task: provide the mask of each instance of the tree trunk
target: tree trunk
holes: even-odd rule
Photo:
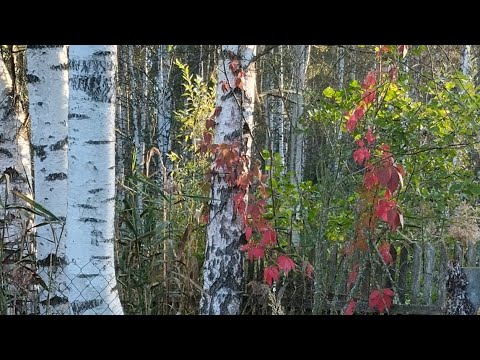
[[[29,99],[29,109],[31,121],[32,145],[34,152],[34,162],[35,200],[60,219],[65,220],[67,208],[67,150],[68,92],[68,53],[67,46],[55,46],[41,45],[27,47],[27,72]],[[53,314],[67,314],[69,310],[67,288],[69,284],[65,273],[66,235],[63,222],[52,222],[47,225],[37,227],[36,234],[38,274],[49,289],[40,289],[40,314],[44,315]],[[37,219],[36,223],[43,223],[49,219]]]
[[[463,74],[464,75],[468,77],[470,76],[470,61],[471,45],[465,45],[463,52],[462,59],[461,69]]]
[[[213,169],[212,182],[212,198],[210,206],[209,222],[207,226],[207,244],[203,275],[204,279],[204,293],[201,300],[200,309],[200,314],[219,314],[232,315],[239,314],[243,290],[243,262],[244,256],[240,249],[240,238],[244,231],[244,226],[240,217],[234,210],[233,197],[240,191],[228,186],[221,166]],[[251,45],[223,45],[219,61],[216,105],[223,108],[217,118],[213,143],[218,144],[231,144],[242,140],[242,132],[249,135],[249,131],[241,131],[247,127],[253,131],[253,116],[255,83],[256,79],[254,64],[250,63],[256,51],[256,47]],[[230,68],[231,62],[235,57],[240,63],[239,67],[245,72],[243,87],[245,92],[233,91],[236,84],[234,75]],[[247,135],[244,139],[244,152],[248,158],[251,148],[251,136]],[[229,82],[230,90],[224,93],[221,86],[225,82]]]
[[[0,250],[2,265],[0,269],[1,281],[10,285],[6,288],[7,295],[0,287],[0,298],[7,299],[0,304],[1,313],[14,314],[29,314],[34,312],[34,303],[28,297],[32,295],[32,278],[33,270],[30,265],[33,260],[34,251],[33,242],[31,238],[31,228],[33,221],[33,217],[30,213],[14,207],[26,205],[13,191],[17,191],[30,198],[32,197],[31,178],[31,163],[29,142],[26,123],[26,117],[13,86],[14,82],[1,56],[0,57],[0,195]]]
[[[158,148],[159,148],[163,165],[167,172],[171,170],[171,164],[169,163],[167,155],[171,148],[170,134],[172,105],[172,98],[170,88],[168,87],[171,61],[170,55],[167,50],[165,45],[160,45],[158,57],[158,74],[157,78],[158,94]],[[159,177],[163,179],[164,175]]]
[[[293,106],[291,126],[290,155],[290,168],[291,176],[290,181],[298,186],[303,179],[304,147],[304,140],[303,127],[300,120],[304,110],[304,95],[306,72],[308,64],[309,58],[310,47],[303,45],[297,45],[294,47],[296,63],[299,65],[295,69],[294,73],[295,77],[295,102]],[[292,229],[292,244],[298,246],[300,242],[300,235],[297,229]],[[299,221],[300,215],[300,203],[296,209],[295,219]]]
[[[117,290],[114,261],[115,159],[115,135],[114,131],[115,115],[115,74],[117,63],[117,46],[78,45],[70,47],[69,80],[68,174],[67,245],[68,271],[72,282],[69,294],[69,300],[74,314],[123,314]]]

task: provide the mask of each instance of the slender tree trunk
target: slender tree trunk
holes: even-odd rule
[[[303,179],[304,147],[304,140],[303,127],[300,120],[304,110],[304,94],[306,74],[309,58],[310,47],[303,45],[297,45],[294,47],[296,63],[299,65],[294,71],[295,77],[295,102],[292,113],[290,151],[290,166],[291,176],[290,181],[298,186]],[[292,229],[292,241],[293,245],[298,246],[300,242],[300,234],[296,229]],[[300,210],[300,203],[296,210],[296,220],[299,220]]]
[[[160,151],[163,164],[168,173],[172,168],[167,156],[171,148],[170,133],[172,105],[172,95],[168,83],[171,61],[170,54],[168,53],[165,45],[160,45],[158,57],[158,67],[157,85],[159,90],[158,95],[158,147]]]
[[[39,46],[29,46],[27,50],[27,73],[29,97],[29,109],[31,121],[32,147],[34,151],[34,160],[35,200],[59,218],[65,221],[67,209],[67,151],[68,93],[68,53],[67,46],[55,46],[41,45]],[[53,314],[69,314],[69,308],[67,289],[69,284],[65,272],[66,258],[66,234],[63,222],[53,222],[47,225],[37,227],[36,234],[38,273],[48,288],[40,290],[40,314],[44,315]],[[46,219],[38,219],[36,223],[44,223]]]
[[[466,76],[470,76],[471,73],[470,68],[471,47],[471,45],[465,45],[464,48],[462,58],[462,63],[461,67],[462,73]]]
[[[278,133],[279,149],[279,153],[281,160],[281,164],[285,167],[285,158],[286,144],[285,139],[284,116],[284,95],[283,91],[284,87],[284,71],[283,50],[283,46],[279,45],[279,71],[278,86],[281,97],[277,99],[277,113]]]
[[[67,247],[68,270],[72,283],[69,293],[69,299],[74,314],[123,314],[117,290],[114,261],[115,161],[115,100],[116,94],[115,73],[117,65],[117,46],[78,45],[70,47],[69,78],[69,133],[68,168]]]
[[[212,176],[212,198],[210,207],[209,222],[207,226],[207,244],[203,275],[204,279],[204,293],[201,300],[200,309],[200,314],[225,314],[232,315],[239,314],[242,299],[243,267],[244,254],[240,250],[240,238],[244,231],[241,217],[234,212],[233,197],[239,192],[234,188],[229,187],[220,166]],[[253,116],[255,81],[254,63],[250,63],[256,51],[256,47],[251,45],[224,45],[218,64],[217,103],[222,109],[216,120],[214,139],[214,144],[229,144],[233,142],[242,140],[242,130],[246,125],[253,132]],[[245,90],[244,94],[240,91],[235,92],[231,90],[226,93],[222,92],[222,83],[228,81],[231,89],[235,88],[235,77],[230,68],[231,58],[237,58],[245,74],[243,89]],[[251,137],[247,136],[244,140],[244,153],[249,156],[251,145]]]
[[[14,82],[1,56],[0,57],[0,196],[0,250],[2,265],[0,269],[1,284],[10,284],[5,288],[0,288],[0,300],[4,300],[0,305],[2,313],[13,314],[23,313],[29,314],[35,311],[33,302],[27,298],[32,296],[32,274],[31,263],[34,253],[34,244],[31,238],[31,229],[33,221],[31,214],[14,207],[26,205],[14,192],[14,190],[30,198],[32,197],[31,178],[31,166],[30,149],[25,114],[13,86]],[[8,294],[3,293],[6,289]],[[6,304],[6,309],[2,307]]]
[[[338,49],[338,57],[339,65],[338,69],[339,89],[343,89],[344,85],[345,69],[345,50],[343,46],[339,46]]]

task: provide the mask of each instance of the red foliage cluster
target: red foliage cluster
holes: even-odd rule
[[[396,231],[403,223],[403,216],[400,211],[394,197],[402,185],[405,172],[401,165],[396,164],[390,149],[389,145],[383,143],[376,147],[375,143],[377,139],[371,127],[369,127],[363,137],[356,141],[357,146],[352,155],[355,162],[364,167],[363,188],[360,192],[360,202],[362,211],[370,208],[370,212],[364,211],[360,216],[356,231],[356,238],[352,245],[348,246],[343,252],[347,255],[351,254],[354,250],[359,249],[364,251],[368,249],[362,227],[369,229],[375,229],[377,219],[387,223],[391,232]],[[376,93],[375,89],[377,80],[375,70],[371,70],[366,76],[362,84],[363,94],[361,99],[352,112],[347,113],[346,130],[352,134],[357,128],[359,121],[363,118],[375,100]],[[391,307],[394,293],[391,289],[373,290],[369,298],[369,306],[381,312]],[[384,241],[377,245],[379,253],[387,266],[393,262],[389,243]],[[358,274],[358,265],[349,273],[348,284],[349,289],[356,282]],[[398,69],[394,66],[390,66],[387,70],[388,78],[392,81],[397,79]],[[352,298],[345,311],[346,316],[353,314],[358,302]],[[393,51],[391,46],[380,46],[376,56],[380,59],[383,54]],[[397,48],[398,53],[404,57],[408,48],[403,44]],[[377,75],[381,75],[380,69]]]
[[[263,174],[258,163],[250,167],[250,159],[243,152],[242,144],[238,142],[214,144],[212,132],[216,125],[215,121],[222,111],[220,105],[206,122],[206,130],[203,134],[203,139],[200,145],[199,153],[209,153],[214,156],[213,169],[205,176],[210,182],[213,174],[222,174],[226,183],[233,193],[232,197],[234,210],[241,220],[247,243],[241,247],[241,251],[246,251],[248,260],[252,261],[266,258],[267,252],[270,259],[274,260],[275,264],[265,267],[264,272],[264,279],[268,285],[272,287],[273,281],[278,281],[282,271],[287,276],[290,271],[295,270],[297,266],[291,257],[272,250],[277,244],[277,233],[272,224],[264,218],[265,208],[268,195],[266,184],[267,175]],[[231,91],[235,92],[237,88],[243,91],[243,81],[245,74],[238,59],[235,54],[229,52],[229,69],[235,77],[235,83],[221,82],[220,85],[223,92]],[[312,278],[313,267],[310,263],[304,264],[306,276]],[[254,184],[262,199],[257,199],[249,190]]]

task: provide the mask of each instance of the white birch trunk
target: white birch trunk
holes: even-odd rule
[[[338,70],[339,70],[338,74],[339,84],[339,89],[343,89],[344,85],[345,65],[345,49],[341,45],[338,49],[339,66]]]
[[[69,137],[68,164],[68,201],[66,226],[67,230],[67,248],[68,270],[72,282],[69,293],[69,299],[74,314],[123,314],[118,294],[114,266],[114,216],[115,194],[115,135],[114,131],[115,121],[115,74],[117,62],[116,54],[117,46],[78,45],[70,47],[69,61],[69,120],[68,133]]]
[[[0,235],[2,260],[1,272],[9,286],[0,290],[8,293],[7,314],[30,314],[34,312],[32,299],[26,299],[32,296],[32,272],[22,268],[24,260],[28,260],[27,254],[33,255],[35,251],[30,231],[33,221],[31,213],[12,208],[5,208],[11,206],[26,206],[26,204],[11,191],[15,190],[32,199],[31,186],[31,168],[30,147],[26,124],[26,116],[21,106],[15,100],[15,96],[13,92],[12,79],[3,60],[0,55]]]
[[[463,52],[462,59],[462,63],[461,68],[462,72],[465,76],[469,77],[471,72],[470,71],[470,63],[471,45],[465,45]]]
[[[168,173],[171,169],[171,165],[168,159],[167,155],[171,148],[170,134],[172,107],[172,98],[170,89],[168,85],[168,82],[171,64],[171,58],[169,53],[168,53],[165,45],[160,45],[158,56],[158,74],[157,78],[158,94],[158,146],[163,164],[163,165]]]
[[[244,231],[241,216],[234,213],[233,196],[239,191],[228,187],[220,168],[217,175],[212,176],[212,198],[210,207],[209,222],[207,226],[207,243],[205,260],[203,272],[204,282],[200,310],[200,314],[215,314],[232,315],[239,314],[243,290],[243,262],[244,254],[240,250],[240,238]],[[216,105],[223,108],[216,120],[214,143],[219,144],[242,140],[242,131],[245,121],[253,132],[253,115],[255,84],[256,76],[253,63],[249,64],[256,52],[256,47],[252,45],[223,45],[219,61]],[[222,81],[228,81],[232,89],[235,87],[235,79],[229,68],[229,62],[227,51],[237,55],[245,73],[244,86],[245,94],[230,92],[224,94],[222,90]],[[251,137],[247,136],[244,149],[248,156],[251,146]]]
[[[65,221],[67,208],[67,150],[68,92],[68,53],[67,46],[57,46],[42,45],[27,47],[27,75],[29,98],[29,109],[31,121],[31,130],[34,166],[35,200],[59,218]],[[69,284],[65,273],[66,235],[63,223],[56,222],[37,227],[36,234],[37,256],[37,272],[49,289],[41,288],[39,296],[40,304],[40,314],[44,315],[55,314],[67,314],[69,310],[67,288]],[[45,219],[37,217],[36,224],[45,223]]]
[[[310,46],[300,45],[296,45],[294,48],[297,67],[294,72],[295,78],[295,102],[292,113],[291,135],[290,164],[291,177],[290,181],[298,186],[303,179],[304,147],[304,140],[303,127],[300,120],[304,110],[304,95],[306,72],[309,60]],[[297,229],[292,229],[292,244],[298,246],[300,242],[300,235]],[[300,210],[300,203],[296,209],[296,220],[299,220]]]
[[[284,115],[284,95],[283,91],[284,87],[284,72],[283,51],[283,47],[281,44],[279,47],[280,66],[279,64],[279,84],[278,84],[280,92],[281,97],[277,101],[277,107],[278,105],[277,111],[278,121],[277,119],[278,124],[279,144],[279,153],[281,160],[282,165],[285,166],[285,154],[287,145],[285,141]],[[285,168],[283,172],[285,174]]]

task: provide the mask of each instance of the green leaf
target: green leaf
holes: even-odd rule
[[[335,94],[335,90],[333,88],[329,87],[328,87],[323,90],[323,95],[328,98],[332,98]]]

